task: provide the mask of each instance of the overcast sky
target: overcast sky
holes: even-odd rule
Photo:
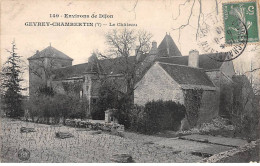
[[[193,13],[190,20],[190,25],[182,29],[180,35],[178,30],[172,30],[187,22],[193,2],[192,0],[184,5],[179,4],[186,2],[182,0],[173,0],[151,1],[147,0],[113,1],[64,1],[60,0],[46,1],[1,1],[1,64],[5,61],[8,54],[5,50],[11,48],[11,43],[14,38],[17,45],[19,55],[23,56],[25,60],[36,52],[36,50],[41,50],[51,45],[74,59],[73,64],[77,64],[86,62],[92,51],[98,49],[104,53],[106,48],[104,34],[113,28],[108,26],[96,27],[69,27],[25,26],[25,22],[88,22],[109,24],[110,23],[132,23],[138,25],[133,29],[143,29],[153,34],[153,39],[159,44],[167,32],[170,33],[173,39],[183,55],[187,55],[191,49],[197,49],[200,53],[204,53],[199,46],[196,37],[197,24],[199,11],[199,3],[196,1],[193,8]],[[257,52],[252,50],[256,46],[250,45],[240,57],[235,60],[235,63],[243,63],[248,67],[250,60]],[[112,19],[95,18],[70,18],[72,19],[64,18],[65,14],[91,15],[94,14],[104,14],[113,15]],[[215,0],[202,0],[202,9],[205,14],[216,11],[216,5]],[[220,0],[218,5],[219,13],[218,17],[222,18],[222,6]],[[58,14],[63,17],[55,18],[50,18],[50,14]],[[173,20],[179,15],[179,5],[181,6],[180,16],[177,20]],[[28,79],[28,74],[25,74],[24,78]]]

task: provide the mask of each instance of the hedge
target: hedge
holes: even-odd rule
[[[181,120],[185,117],[185,107],[179,103],[175,103],[174,101],[164,101],[161,100],[157,101],[153,101],[146,103],[144,107],[140,106],[135,106],[135,108],[131,110],[129,114],[130,124],[130,129],[138,132],[148,134],[152,134],[165,130],[174,130],[174,131],[178,130],[181,124]]]

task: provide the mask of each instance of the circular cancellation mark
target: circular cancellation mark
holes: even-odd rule
[[[18,157],[20,160],[25,161],[29,159],[30,157],[30,151],[25,148],[21,149],[18,151]]]
[[[231,61],[235,59],[241,55],[244,51],[247,45],[248,39],[248,31],[246,26],[245,23],[238,18],[232,20],[232,29],[226,28],[225,31],[222,25],[224,24],[218,24],[221,22],[215,17],[209,17],[209,18],[211,22],[210,24],[206,24],[201,28],[200,33],[198,40],[199,41],[198,45],[201,47],[204,52],[208,53],[208,57],[214,60],[221,62],[227,61]],[[229,39],[231,39],[228,43],[225,41],[225,37],[227,37],[223,35],[228,35]],[[221,53],[219,54],[223,56],[217,56],[213,53]]]

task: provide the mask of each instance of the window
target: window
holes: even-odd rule
[[[81,90],[80,93],[80,98],[84,97],[83,96],[83,90]]]

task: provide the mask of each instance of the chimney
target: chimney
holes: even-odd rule
[[[152,47],[149,53],[151,54],[149,55],[156,55],[158,51],[157,50],[157,42],[155,41],[152,42]]]
[[[189,50],[188,65],[188,66],[195,67],[199,68],[197,67],[199,67],[199,51],[195,50],[191,50],[190,52]]]

